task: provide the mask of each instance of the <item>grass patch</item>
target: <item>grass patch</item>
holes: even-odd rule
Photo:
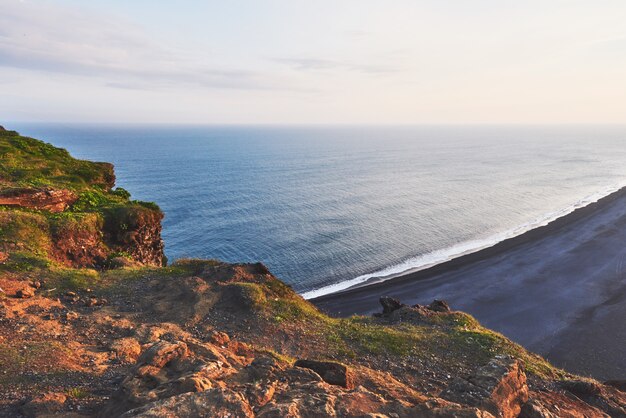
[[[66,393],[69,398],[80,400],[88,397],[90,393],[89,392],[89,391],[83,388],[78,387],[74,387],[67,390]]]

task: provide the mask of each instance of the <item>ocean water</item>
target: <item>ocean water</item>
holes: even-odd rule
[[[157,202],[165,212],[163,235],[169,260],[185,257],[215,258],[232,262],[263,262],[279,277],[310,298],[358,284],[372,277],[388,277],[406,271],[419,269],[490,245],[543,224],[602,197],[626,184],[626,126],[498,126],[332,127],[52,125],[12,124],[10,128],[65,148],[79,158],[114,162],[119,186],[129,189],[134,198]]]

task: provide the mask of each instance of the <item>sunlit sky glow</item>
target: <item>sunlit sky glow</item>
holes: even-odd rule
[[[530,0],[521,1],[497,0],[450,1],[446,0],[265,0],[177,1],[135,0],[0,0],[0,121],[227,123],[626,123],[626,1]]]

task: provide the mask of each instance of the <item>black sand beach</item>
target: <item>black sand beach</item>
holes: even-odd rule
[[[464,256],[436,266],[387,281],[324,296],[311,301],[323,310],[337,316],[372,313],[381,310],[377,300],[384,295],[395,297],[408,304],[426,304],[436,298],[447,300],[453,308],[471,313],[484,325],[500,332],[531,350],[542,354],[554,364],[573,372],[601,379],[624,379],[626,372],[626,187],[594,203],[541,227],[478,252]]]

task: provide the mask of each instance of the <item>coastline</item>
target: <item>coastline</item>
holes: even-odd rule
[[[416,271],[409,270],[405,272],[386,276],[375,276],[359,284],[338,291],[306,299],[315,304],[324,304],[346,295],[354,294],[367,293],[371,291],[384,290],[386,286],[417,280],[426,279],[439,274],[504,253],[520,245],[542,238],[601,210],[607,205],[619,198],[626,197],[626,185],[588,205],[577,208],[571,212],[555,219],[546,224],[529,230],[521,234],[498,242],[491,246],[441,262],[425,268],[421,268]]]
[[[605,324],[611,324],[612,335],[626,335],[626,324],[623,320],[626,309],[626,248],[623,244],[626,240],[626,187],[621,189],[549,223],[480,251],[462,256],[440,264],[390,280],[349,289],[309,300],[323,311],[336,316],[349,316],[355,314],[369,314],[379,311],[378,297],[392,296],[408,304],[426,304],[435,299],[446,299],[453,308],[472,314],[482,323],[547,358],[554,364],[576,373],[608,379],[626,374],[626,364],[619,360],[626,357],[626,347],[621,347],[612,340],[599,335]]]

